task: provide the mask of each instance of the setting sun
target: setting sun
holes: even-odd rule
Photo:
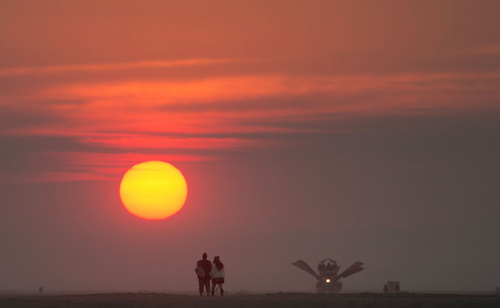
[[[158,161],[150,161],[136,164],[124,174],[120,187],[120,197],[126,209],[135,216],[145,219],[156,220],[161,220],[170,217],[179,211],[185,203],[187,195],[187,185],[184,177],[180,171],[169,163]]]

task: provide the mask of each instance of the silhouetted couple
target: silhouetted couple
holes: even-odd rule
[[[219,286],[221,296],[225,295],[224,294],[223,286],[225,275],[224,268],[224,264],[220,260],[219,256],[215,256],[212,264],[207,258],[207,254],[203,252],[202,260],[197,261],[197,267],[195,270],[198,278],[199,286],[199,292],[201,297],[205,288],[208,297],[210,294],[210,281],[212,282],[211,295],[214,296],[216,286]]]

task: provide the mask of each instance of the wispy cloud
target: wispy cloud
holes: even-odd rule
[[[384,114],[426,112],[444,112],[448,110],[493,108],[500,91],[500,73],[443,73],[439,74],[409,74],[378,76],[363,75],[355,76],[321,76],[253,75],[219,78],[208,78],[181,82],[168,80],[138,81],[94,84],[90,83],[52,86],[39,92],[18,97],[14,101],[0,98],[0,104],[7,110],[19,110],[21,105],[26,114],[43,115],[60,120],[29,127],[14,127],[8,133],[70,135],[83,137],[98,132],[119,132],[187,134],[229,133],[262,131],[271,127],[248,126],[257,119],[270,119],[277,121],[293,118],[297,119],[315,115],[351,113],[356,114]]]
[[[146,61],[122,63],[107,63],[97,64],[75,65],[46,66],[42,67],[17,67],[0,69],[0,76],[15,76],[32,75],[55,74],[60,74],[74,72],[105,72],[125,70],[151,68],[165,68],[180,67],[201,66],[232,63],[245,61],[241,59],[179,59],[181,60],[161,61]]]
[[[314,76],[256,75],[221,78],[208,78],[181,82],[168,80],[138,81],[93,84],[87,83],[53,86],[35,93],[19,95],[14,99],[0,97],[0,104],[6,113],[23,114],[32,118],[38,116],[53,119],[32,125],[4,127],[4,134],[62,135],[79,137],[88,142],[100,143],[95,135],[107,132],[134,132],[143,136],[151,133],[174,134],[247,133],[286,131],[278,125],[280,121],[307,119],[314,115],[357,114],[385,114],[425,112],[443,112],[460,109],[464,110],[495,108],[500,90],[500,73],[477,73],[471,74],[443,73],[439,74],[408,74],[381,76]],[[218,140],[217,144],[224,148],[229,144],[228,140]],[[139,136],[128,140],[143,143],[147,140]],[[252,123],[263,123],[267,121],[274,121],[273,125],[261,126]],[[116,144],[125,139],[109,139]],[[170,138],[169,142],[180,143]],[[232,140],[234,145],[242,145]]]
[[[117,180],[132,166],[143,161],[156,160],[168,161],[173,163],[184,162],[203,162],[216,160],[216,158],[207,155],[163,154],[118,153],[77,152],[71,151],[45,151],[31,154],[27,158],[29,163],[34,166],[39,166],[33,171],[19,171],[4,173],[0,174],[0,181],[5,182],[48,182],[102,180]]]
[[[46,174],[38,179],[47,179],[47,172],[55,172],[53,179],[108,179],[121,172],[134,161],[153,159],[207,161],[214,157],[190,155],[193,151],[225,151],[233,149],[247,149],[288,145],[277,137],[277,133],[314,132],[312,123],[330,120],[343,115],[366,116],[396,114],[439,113],[474,110],[491,110],[499,107],[497,99],[500,95],[500,73],[441,72],[374,75],[364,74],[352,75],[248,74],[193,76],[188,79],[135,79],[77,80],[67,83],[58,81],[33,89],[28,87],[9,96],[0,94],[0,107],[6,119],[14,117],[18,120],[3,123],[0,136],[46,136],[71,138],[92,153],[97,149],[129,152],[133,154],[97,154],[65,152],[38,153],[33,157],[44,157],[42,165],[55,167],[49,170],[41,169]],[[234,60],[195,60],[126,63],[120,64],[9,69],[0,71],[4,76],[63,73],[77,71],[102,71],[160,67],[207,65],[227,63]],[[176,155],[147,155],[143,153],[175,150]]]
[[[118,134],[114,135],[105,135],[98,137],[88,137],[80,138],[79,141],[84,144],[92,145],[107,148],[134,149],[219,149],[244,148],[268,146],[272,146],[276,143],[270,140],[248,139],[239,138],[207,137],[204,138],[200,137],[165,137],[153,135],[123,135]]]

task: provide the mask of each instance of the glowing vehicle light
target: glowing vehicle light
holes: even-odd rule
[[[330,279],[326,279],[326,283],[330,283],[331,280]]]

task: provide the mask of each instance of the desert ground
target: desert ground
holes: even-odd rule
[[[89,307],[200,307],[208,308],[213,307],[238,307],[243,308],[257,307],[261,308],[272,307],[333,307],[340,308],[347,307],[351,308],[362,307],[386,307],[390,308],[405,307],[500,307],[500,295],[446,294],[403,293],[397,294],[363,293],[329,294],[299,293],[239,294],[229,294],[228,296],[200,297],[194,294],[190,295],[159,293],[102,293],[100,294],[50,295],[0,295],[0,307],[55,307],[74,307],[78,308]]]

